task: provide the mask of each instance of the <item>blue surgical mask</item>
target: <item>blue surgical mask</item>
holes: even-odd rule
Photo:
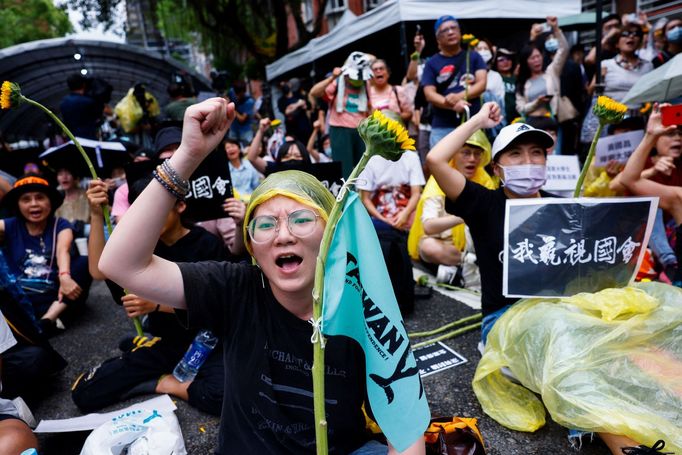
[[[677,44],[682,43],[682,27],[678,26],[676,26],[666,32],[666,39],[670,42]]]
[[[551,39],[546,40],[544,45],[546,50],[551,53],[553,53],[557,51],[559,47],[559,44],[558,39],[554,38],[549,38]]]

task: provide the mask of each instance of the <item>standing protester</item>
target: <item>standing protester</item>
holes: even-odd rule
[[[246,85],[243,80],[237,80],[233,82],[230,97],[234,100],[236,112],[236,117],[230,129],[229,137],[239,141],[241,145],[245,147],[249,145],[253,138],[253,128],[254,106],[255,102],[251,96],[246,92]]]
[[[502,78],[504,86],[504,110],[503,114],[508,124],[511,124],[519,115],[516,109],[516,94],[515,53],[505,48],[498,48],[492,68],[498,72]]]
[[[602,19],[602,27],[601,56],[601,60],[611,59],[617,55],[618,51],[618,36],[620,32],[621,20],[617,14],[610,14]],[[596,47],[592,47],[585,58],[585,64],[593,69],[596,64]]]
[[[352,52],[346,60],[342,68],[335,68],[330,77],[318,83],[310,89],[310,94],[317,98],[324,97],[329,105],[329,133],[331,140],[333,160],[342,162],[342,171],[344,178],[348,177],[364,152],[365,146],[356,129],[359,124],[371,111],[368,82],[372,77],[370,66],[373,56],[360,52]]]
[[[307,141],[310,135],[312,130],[308,112],[309,107],[306,101],[306,97],[301,95],[300,90],[300,82],[297,78],[293,78],[288,82],[282,83],[281,88],[283,94],[278,101],[278,108],[285,117],[285,125],[287,134],[292,136],[301,142]]]
[[[98,123],[102,115],[104,106],[91,97],[86,95],[88,79],[80,74],[74,74],[68,77],[67,82],[70,94],[63,98],[60,104],[60,109],[64,123],[75,136],[91,139],[97,139]]]
[[[369,90],[370,103],[373,110],[389,111],[400,117],[403,123],[407,123],[412,116],[412,111],[411,104],[404,91],[403,86],[396,86],[389,83],[391,72],[384,59],[377,59],[372,62],[371,67],[373,75]]]
[[[486,89],[487,71],[486,64],[478,53],[473,50],[470,54],[469,74],[467,73],[466,52],[461,45],[462,33],[458,21],[452,16],[442,16],[435,22],[434,29],[439,51],[428,60],[425,66],[421,81],[426,99],[433,105],[433,116],[431,126],[430,147],[434,146],[453,129],[461,123],[460,115],[465,111],[465,107],[470,106],[471,115],[476,113],[480,107],[480,97]],[[465,84],[468,79],[468,100],[464,100],[466,93]]]
[[[682,19],[677,18],[671,20],[663,27],[664,47],[656,56],[653,60],[654,67],[658,67],[665,63],[677,55],[682,51]]]

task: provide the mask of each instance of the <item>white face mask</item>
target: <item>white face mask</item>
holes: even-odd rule
[[[504,170],[504,176],[503,185],[513,193],[522,196],[529,196],[538,192],[546,182],[546,166],[537,164],[525,164],[521,165],[505,166],[497,165]]]
[[[480,50],[482,51],[477,51],[479,55],[483,58],[484,62],[487,63],[492,59],[492,55],[491,51],[487,50]]]

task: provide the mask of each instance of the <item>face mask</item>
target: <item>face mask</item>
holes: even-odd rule
[[[480,50],[482,51],[477,51],[479,55],[483,58],[484,62],[487,63],[492,59],[492,53],[488,50]]]
[[[546,165],[525,164],[524,165],[500,166],[504,171],[504,178],[503,185],[516,195],[523,196],[529,196],[538,192],[541,187],[546,183]]]
[[[119,188],[121,186],[126,182],[126,178],[124,177],[118,177],[113,179],[115,188]]]
[[[677,44],[682,43],[682,27],[678,26],[676,26],[666,32],[666,37],[668,41]]]
[[[546,40],[544,45],[546,50],[551,53],[555,52],[557,51],[559,47],[559,43],[557,39],[555,38],[551,38],[547,40]]]
[[[327,147],[323,149],[324,154],[331,157],[332,150],[331,147]]]

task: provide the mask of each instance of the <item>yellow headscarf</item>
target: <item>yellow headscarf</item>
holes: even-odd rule
[[[411,258],[415,260],[419,260],[419,240],[425,235],[421,221],[421,217],[423,210],[423,204],[426,199],[434,197],[444,197],[445,195],[433,177],[432,175],[427,182],[417,206],[414,221],[409,233],[408,242],[408,252]],[[483,186],[490,189],[496,189],[497,185],[483,168],[491,161],[491,145],[483,131],[477,130],[465,143],[482,149],[483,153],[480,163],[473,176],[470,180]],[[462,224],[452,228],[452,235],[453,245],[463,252],[466,243],[464,225]],[[450,167],[455,167],[454,158],[450,163]]]
[[[318,211],[321,217],[327,222],[329,214],[335,202],[333,195],[313,176],[305,172],[294,170],[288,170],[271,174],[257,187],[251,195],[246,211],[243,224],[243,233],[245,246],[251,255],[253,254],[248,237],[247,230],[252,214],[257,206],[276,196],[283,196],[293,199]]]

